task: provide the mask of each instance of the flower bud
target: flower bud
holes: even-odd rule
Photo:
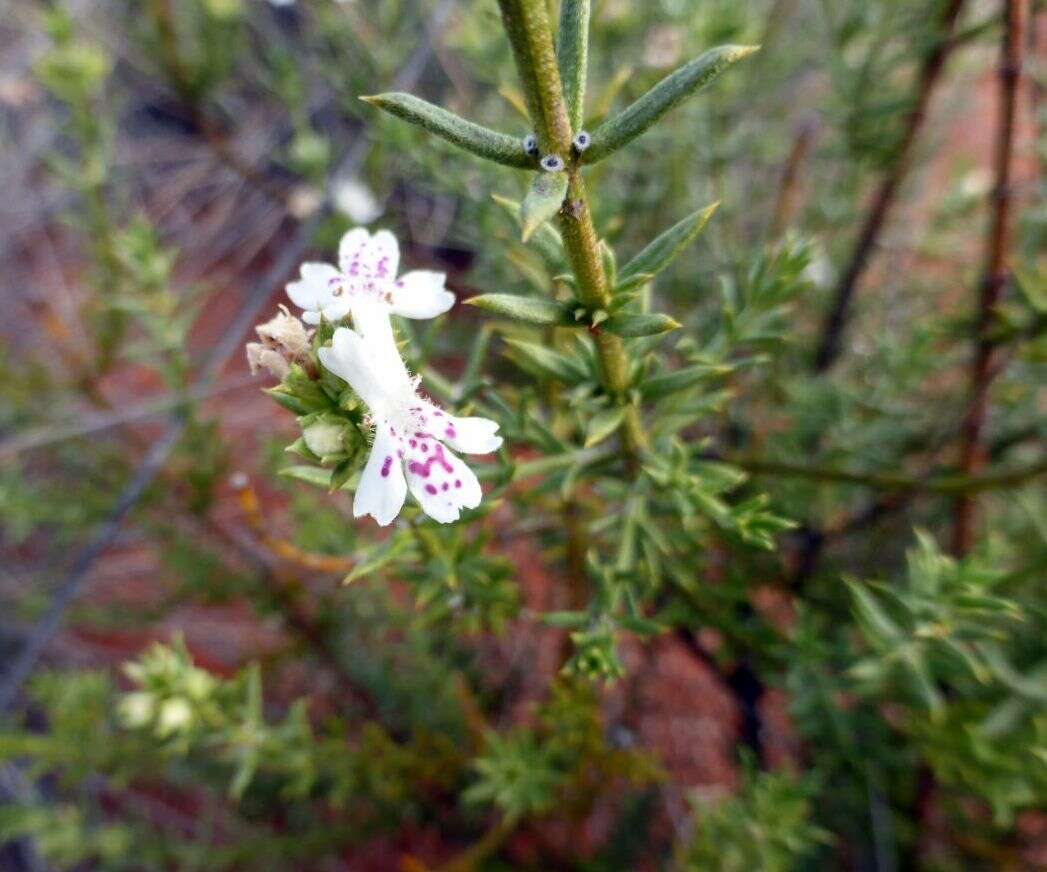
[[[156,708],[156,702],[153,694],[145,691],[128,693],[121,699],[119,707],[119,714],[122,721],[128,728],[140,728],[146,725],[153,719]]]
[[[278,380],[282,380],[287,374],[289,370],[289,363],[280,352],[261,343],[247,343],[246,348],[247,358],[252,375],[264,370]]]
[[[345,423],[327,418],[318,420],[303,429],[302,434],[306,445],[313,454],[321,458],[340,453],[344,450],[344,438],[346,431]]]
[[[166,700],[161,704],[157,721],[157,735],[165,736],[182,731],[191,724],[193,717],[192,709],[188,701],[183,698],[177,697]]]
[[[298,318],[290,314],[286,307],[280,305],[280,310],[272,319],[254,328],[262,342],[248,343],[245,350],[252,375],[263,369],[280,381],[288,374],[291,362],[307,356],[313,331],[307,329]]]
[[[292,358],[298,358],[304,356],[309,350],[312,331],[307,330],[302,322],[296,317],[291,314],[285,306],[281,305],[279,313],[267,322],[256,326],[256,332],[262,340],[280,346]]]

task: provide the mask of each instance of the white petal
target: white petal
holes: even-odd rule
[[[392,311],[396,314],[404,317],[417,319],[432,318],[449,310],[455,302],[455,295],[444,288],[445,273],[419,270],[408,272],[393,284],[392,291]]]
[[[392,329],[389,319],[389,307],[383,302],[369,295],[360,294],[353,297],[351,311],[353,326],[356,332],[362,336],[375,339],[393,336]]]
[[[359,260],[371,237],[369,231],[364,228],[357,227],[346,232],[340,240],[338,260],[340,269],[344,273],[348,273],[348,268],[355,260]]]
[[[380,278],[386,278],[391,282],[396,278],[399,267],[399,246],[396,238],[389,230],[378,230],[371,239],[371,247],[375,261],[375,274]]]
[[[339,248],[339,264],[342,272],[352,280],[358,277],[385,280],[391,282],[395,279],[399,263],[399,250],[396,238],[388,230],[380,230],[371,237],[364,228],[356,228],[343,235]]]
[[[321,263],[304,263],[301,267],[301,279],[287,284],[286,289],[288,296],[294,304],[307,312],[317,312],[333,299],[333,281],[339,279],[339,274],[333,265]]]
[[[428,451],[412,450],[407,459],[407,484],[425,513],[438,522],[449,523],[459,519],[462,508],[477,508],[482,498],[482,491],[476,476],[467,465],[438,442],[423,442]]]
[[[374,367],[374,356],[361,336],[347,328],[338,328],[333,335],[332,346],[318,349],[318,357],[323,366],[349,383],[352,388],[371,409],[381,405],[386,396],[386,391],[381,372]]]
[[[498,422],[482,417],[456,417],[448,416],[437,428],[439,438],[454,449],[465,453],[476,454],[486,454],[495,451],[501,446],[503,439],[497,435]]]
[[[397,517],[406,499],[407,486],[400,459],[396,455],[397,444],[390,433],[389,425],[383,421],[377,421],[373,447],[367,463],[361,475],[354,499],[353,506],[354,518],[370,514],[380,526],[387,526]]]
[[[382,374],[384,381],[392,391],[414,391],[407,368],[400,354],[389,318],[389,310],[385,304],[372,298],[361,296],[353,298],[352,315],[354,326],[367,345],[372,369]]]

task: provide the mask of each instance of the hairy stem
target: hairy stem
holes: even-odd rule
[[[565,248],[575,278],[580,301],[591,309],[607,309],[611,296],[580,169],[570,153],[571,130],[553,44],[552,30],[547,8],[543,0],[499,0],[506,31],[512,46],[526,100],[541,148],[560,155],[568,164],[568,193],[559,214],[559,222]],[[626,406],[623,433],[628,465],[633,473],[638,469],[640,456],[648,442],[637,407],[628,400],[629,362],[623,341],[615,335],[593,329],[600,361],[604,387],[615,401]]]

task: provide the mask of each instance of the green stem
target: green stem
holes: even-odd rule
[[[576,280],[579,300],[590,309],[607,309],[611,301],[611,290],[608,285],[599,248],[599,239],[593,223],[579,166],[570,153],[571,129],[555,54],[549,14],[544,0],[499,0],[506,31],[512,46],[526,100],[542,150],[560,155],[568,164],[568,192],[558,217],[565,249]],[[637,406],[629,400],[629,362],[624,343],[620,337],[594,329],[604,387],[616,402],[626,406],[623,432],[628,465],[633,476],[638,471],[640,458],[648,442]]]

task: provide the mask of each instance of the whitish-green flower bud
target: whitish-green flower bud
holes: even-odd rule
[[[161,704],[157,721],[157,735],[166,736],[182,731],[191,724],[193,717],[192,709],[187,699],[177,697],[165,701]]]
[[[215,680],[209,673],[202,669],[192,668],[185,677],[184,686],[185,692],[191,699],[198,700],[202,700],[210,695],[215,685]]]
[[[156,701],[154,695],[148,692],[133,692],[125,695],[122,699],[119,706],[119,715],[121,720],[128,728],[140,728],[151,722],[156,712]]]
[[[321,458],[340,453],[344,450],[343,442],[346,432],[346,427],[344,423],[328,419],[320,419],[304,428],[302,434],[306,445],[312,453]]]

